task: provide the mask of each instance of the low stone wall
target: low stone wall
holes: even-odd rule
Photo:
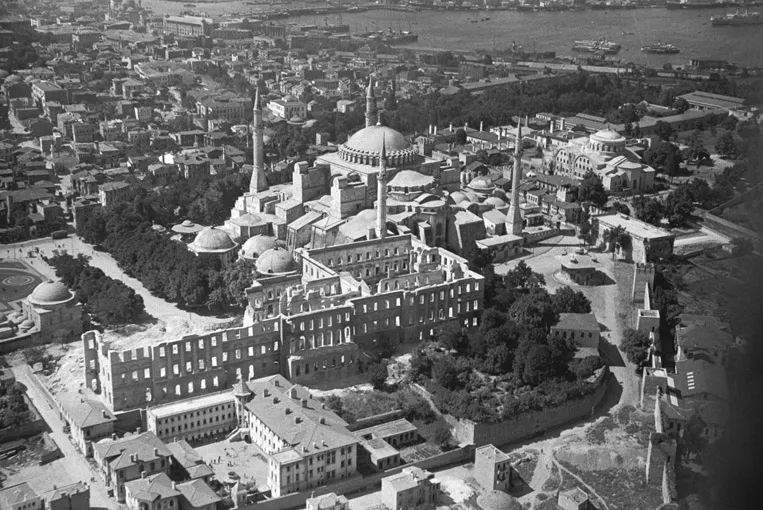
[[[348,430],[352,431],[352,432],[366,428],[372,427],[380,424],[396,420],[402,418],[404,414],[403,410],[398,409],[356,420],[356,422],[348,425]]]
[[[391,476],[400,472],[406,467],[416,466],[422,469],[434,469],[467,462],[474,460],[475,445],[466,445],[466,446],[425,459],[414,463],[396,467],[387,471],[363,477],[360,476],[335,483],[309,491],[302,492],[268,500],[253,504],[239,506],[239,510],[286,510],[300,508],[304,508],[306,500],[313,496],[318,496],[332,492],[339,494],[347,494],[363,490],[380,487],[382,479]]]
[[[595,382],[597,386],[594,392],[586,397],[566,402],[558,407],[547,409],[522,413],[508,420],[496,423],[476,423],[469,420],[460,420],[450,415],[444,415],[447,421],[452,428],[455,436],[460,442],[480,446],[492,444],[498,447],[510,443],[518,442],[535,436],[548,430],[582,418],[592,413],[601,401],[607,389],[607,382],[609,375],[608,367],[604,367],[600,372]]]

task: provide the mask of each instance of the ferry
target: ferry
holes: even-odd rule
[[[665,54],[674,54],[680,52],[679,48],[672,44],[667,43],[657,42],[658,43],[642,46],[641,51],[648,53]]]
[[[747,13],[746,9],[744,13],[742,13],[738,10],[734,13],[711,16],[711,24],[715,26],[736,25],[752,25],[763,24],[763,16],[758,12]]]

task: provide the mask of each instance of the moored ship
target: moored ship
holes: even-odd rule
[[[680,52],[679,48],[672,44],[659,42],[658,43],[642,46],[641,51],[648,53],[665,54],[674,54]]]
[[[621,48],[620,44],[610,41],[605,38],[602,38],[598,40],[579,40],[574,42],[573,50],[592,53],[603,54],[615,54],[619,52]]]
[[[758,12],[749,13],[746,11],[743,13],[737,10],[737,12],[728,14],[712,16],[711,19],[711,24],[715,26],[734,25],[752,25],[763,24],[763,16]]]

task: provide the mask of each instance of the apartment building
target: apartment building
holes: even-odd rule
[[[164,441],[181,439],[188,441],[199,441],[230,432],[235,428],[237,423],[234,396],[228,391],[224,391],[162,405],[149,407],[146,416],[148,430]],[[180,368],[179,364],[174,364],[173,369],[179,372]]]

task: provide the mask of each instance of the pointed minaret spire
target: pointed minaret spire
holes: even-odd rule
[[[366,127],[376,126],[378,120],[377,108],[376,99],[374,94],[373,83],[373,76],[369,74],[369,81],[367,89],[366,100]]]
[[[266,190],[268,186],[265,174],[264,157],[264,132],[259,88],[257,88],[253,108],[253,170],[250,182],[250,193],[256,193]]]
[[[379,171],[377,179],[377,213],[376,236],[381,239],[385,237],[387,232],[386,223],[387,172],[386,149],[386,137],[383,135],[382,145],[379,162]]]
[[[522,127],[520,118],[517,129],[515,147],[514,162],[514,166],[512,174],[512,187],[511,202],[506,221],[511,223],[512,234],[522,236],[523,222],[519,207],[519,190],[522,168],[521,169],[522,147]]]

